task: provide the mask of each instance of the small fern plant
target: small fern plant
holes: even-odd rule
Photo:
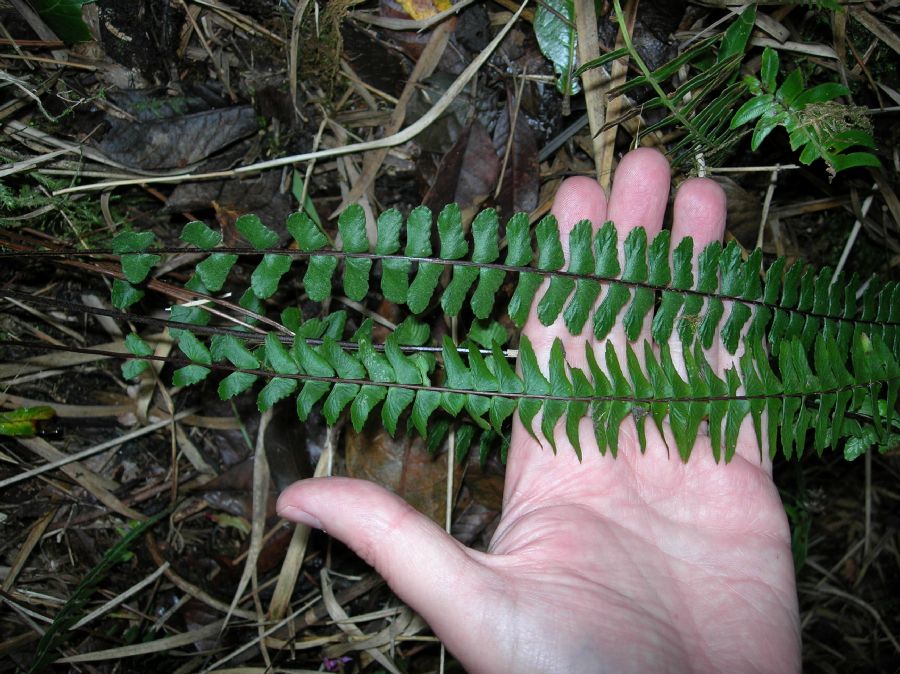
[[[627,417],[635,422],[643,449],[647,419],[661,430],[668,424],[679,456],[687,462],[702,422],[707,422],[715,459],[728,461],[735,451],[740,425],[749,414],[760,447],[800,456],[810,430],[815,450],[843,447],[849,458],[874,445],[884,452],[898,440],[894,411],[900,380],[900,285],[843,276],[779,258],[764,269],[759,249],[745,258],[737,244],[711,244],[699,252],[694,273],[694,243],[687,237],[671,249],[667,230],[649,241],[644,228],[634,228],[625,239],[621,260],[615,225],[606,222],[596,233],[588,221],[578,223],[568,236],[568,263],[556,220],[549,215],[533,226],[522,212],[501,225],[495,210],[481,211],[466,230],[457,205],[446,206],[435,220],[427,207],[416,207],[405,220],[395,209],[378,217],[376,242],[370,247],[363,210],[354,204],[339,215],[337,244],[304,213],[293,213],[285,224],[297,250],[277,250],[278,235],[253,215],[240,216],[235,226],[251,247],[223,248],[221,234],[199,221],[186,224],[180,238],[191,247],[153,248],[152,233],[127,231],[116,235],[107,251],[120,256],[121,270],[112,287],[112,302],[123,311],[141,299],[149,275],[165,253],[205,252],[179,296],[192,300],[172,306],[168,327],[185,361],[172,378],[176,386],[196,385],[216,370],[227,373],[217,387],[223,400],[255,390],[260,411],[290,397],[302,422],[317,408],[331,425],[346,411],[358,431],[377,410],[388,432],[416,430],[436,449],[451,421],[464,414],[469,420],[457,429],[458,458],[479,438],[480,451],[505,442],[514,413],[534,437],[556,450],[556,426],[561,423],[575,453],[582,454],[578,430],[582,418],[590,417],[599,450],[617,453],[620,426]],[[561,319],[572,336],[585,335],[585,369],[570,365],[561,340],[554,342],[545,371],[525,335],[517,340],[518,373],[505,324],[521,328],[533,307],[544,326]],[[408,315],[382,343],[376,343],[371,319],[351,327],[346,312],[323,310],[336,292],[358,303],[381,295]],[[122,366],[127,378],[141,375],[154,348],[134,332],[125,341],[134,358]],[[717,336],[738,363],[723,374],[715,372],[704,354]],[[239,258],[257,260],[236,305],[217,296],[223,289],[239,287]],[[441,325],[441,316],[456,317],[462,339],[457,344],[446,334],[434,344],[427,318]],[[620,325],[628,341],[623,351],[608,341],[597,354],[586,336],[604,340]],[[292,301],[276,321],[266,315],[266,304],[278,293]],[[319,315],[302,320],[298,297],[324,308]],[[683,343],[683,371],[668,346],[672,338]],[[650,341],[638,341],[651,310]]]
[[[623,31],[623,46],[579,67],[575,76],[627,56],[641,73],[609,91],[607,97],[612,99],[641,87],[648,87],[653,91],[649,99],[614,119],[609,119],[601,130],[618,125],[630,116],[654,110],[665,111],[661,119],[641,129],[635,139],[635,145],[645,136],[665,128],[676,127],[684,136],[669,149],[669,158],[675,166],[695,162],[701,156],[705,164],[716,165],[726,158],[742,136],[741,127],[756,120],[750,144],[754,152],[775,127],[784,127],[788,132],[792,149],[800,152],[799,159],[804,165],[823,158],[831,178],[844,169],[862,166],[881,166],[878,157],[868,151],[876,146],[864,110],[835,100],[850,93],[839,83],[828,82],[808,88],[801,68],[794,69],[778,84],[781,66],[779,54],[771,48],[764,49],[759,79],[753,75],[739,76],[756,18],[756,4],[749,4],[722,34],[712,36],[687,48],[674,59],[654,70],[649,68],[634,45],[628,31]],[[666,91],[665,84],[686,67],[690,74],[671,91]],[[612,6],[620,26],[626,25],[620,1],[613,0]],[[822,9],[842,10],[835,2],[811,3]],[[744,104],[739,103],[749,93],[751,97]]]
[[[875,142],[869,130],[870,125],[862,109],[836,102],[836,98],[850,94],[843,84],[827,82],[807,89],[803,73],[799,68],[792,71],[779,86],[777,79],[780,67],[779,53],[767,47],[763,53],[759,78],[748,74],[743,80],[752,97],[735,114],[729,126],[734,129],[756,120],[751,140],[751,149],[755,152],[764,139],[779,125],[788,132],[792,150],[800,151],[800,163],[809,164],[818,159],[824,159],[831,177],[845,169],[862,166],[877,167],[881,164],[875,155],[865,150],[849,152],[853,148],[875,148]]]

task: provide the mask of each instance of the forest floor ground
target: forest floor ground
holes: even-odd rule
[[[434,15],[431,2],[306,2],[97,0],[72,15],[40,16],[17,0],[0,9],[0,237],[21,246],[98,246],[126,225],[174,243],[185,222],[202,219],[234,240],[236,217],[253,212],[288,240],[280,223],[301,206],[334,232],[333,214],[348,200],[372,212],[459,203],[465,216],[484,208],[544,215],[562,177],[595,174],[596,160],[583,94],[560,95],[552,66],[534,40],[534,9],[528,9],[478,75],[424,132],[383,152],[349,154],[234,175],[234,168],[389,135],[425,116],[517,8],[515,1],[470,3],[456,18],[416,31],[401,23]],[[55,412],[32,437],[0,437],[0,672],[26,670],[37,663],[53,671],[123,672],[264,671],[384,672],[369,654],[377,648],[402,672],[437,672],[441,646],[364,563],[321,532],[307,537],[273,514],[274,497],[286,484],[329,468],[332,473],[369,478],[401,493],[443,526],[447,488],[447,451],[404,436],[393,439],[373,422],[362,432],[327,428],[320,415],[301,425],[289,405],[277,408],[263,431],[252,399],[220,402],[212,384],[175,391],[169,364],[151,368],[137,383],[122,379],[120,361],[76,349],[123,352],[128,323],[96,311],[109,308],[109,278],[92,266],[25,257],[0,261],[0,405],[5,410],[49,404]],[[900,251],[898,136],[897,2],[852,3],[842,14],[807,3],[766,4],[743,69],[759,70],[759,45],[777,35],[800,46],[782,56],[816,81],[847,81],[857,104],[868,111],[883,168],[846,170],[830,181],[822,161],[802,166],[780,128],[754,153],[743,133],[706,167],[729,195],[729,236],[751,250],[761,233],[763,252],[830,267],[896,280]],[[777,459],[775,473],[792,525],[807,672],[900,672],[900,465],[897,450],[846,460],[838,454],[817,455],[810,445],[800,459]],[[637,7],[633,32],[645,60],[655,68],[680,53],[688,42],[723,29],[732,16],[717,3],[645,2]],[[482,462],[476,447],[454,474],[452,532],[467,544],[486,548],[499,515],[504,471],[495,451]],[[668,151],[684,136],[677,126],[642,134],[660,116],[651,110],[622,121],[607,138],[604,178],[634,141]],[[373,296],[362,304],[335,297],[355,325],[370,317],[381,332],[402,319],[396,307]],[[130,526],[160,512],[165,516],[122,550],[113,549]],[[618,28],[600,2],[600,51],[614,49]],[[151,182],[147,178],[182,171],[224,173],[216,180]],[[181,256],[168,263],[167,274],[184,282],[195,258]],[[171,298],[148,294],[140,310],[161,318]],[[620,110],[641,113],[647,87],[619,100]],[[109,179],[125,182],[114,190],[53,193]],[[674,185],[698,171],[696,158],[673,169]],[[256,559],[256,579],[242,584],[246,559]],[[267,457],[272,480],[253,468],[261,452]],[[449,329],[437,311],[431,313],[434,335]],[[281,294],[267,307],[273,316],[286,307]],[[58,466],[22,480],[17,476],[49,464]],[[263,531],[262,543],[251,546],[253,525]],[[687,68],[665,86],[686,81]],[[305,315],[316,308],[294,302]]]

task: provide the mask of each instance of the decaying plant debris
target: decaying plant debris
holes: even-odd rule
[[[900,256],[896,150],[898,15],[893,3],[776,3],[760,5],[741,33],[741,3],[633,3],[599,9],[599,41],[583,40],[550,63],[533,26],[560,24],[568,36],[586,29],[566,22],[565,7],[586,9],[586,2],[531,5],[510,25],[518,2],[472,2],[442,18],[442,2],[365,3],[103,0],[59,14],[36,13],[25,0],[0,10],[0,228],[1,244],[15,249],[99,247],[124,228],[150,232],[174,246],[185,222],[203,219],[236,244],[238,217],[253,212],[288,245],[290,234],[278,226],[299,209],[336,234],[335,214],[358,202],[373,229],[378,212],[458,203],[467,222],[484,207],[541,218],[564,175],[595,174],[606,184],[617,157],[634,141],[677,153],[676,181],[699,171],[719,179],[729,194],[729,232],[743,248],[891,279]],[[0,267],[0,402],[4,411],[32,409],[0,420],[0,524],[2,528],[0,669],[320,671],[437,671],[440,645],[367,567],[328,537],[285,525],[272,511],[276,492],[301,476],[342,474],[372,479],[397,491],[468,544],[486,548],[499,513],[503,468],[496,454],[475,446],[452,471],[446,446],[388,434],[371,424],[358,433],[347,424],[329,429],[317,412],[302,426],[291,407],[259,415],[251,398],[220,403],[213,390],[169,387],[173,366],[155,360],[136,382],[123,379],[119,362],[89,351],[126,353],[127,324],[116,320],[104,272],[118,267],[114,259],[6,261]],[[893,671],[900,662],[897,450],[847,461],[833,454],[775,466],[793,528],[807,668],[811,671]],[[868,127],[877,148],[858,145],[881,165],[802,162],[781,128],[756,141],[753,124],[710,128],[703,107],[736,112],[743,101],[721,93],[745,74],[760,76],[760,99],[773,63],[764,46],[780,53],[779,87],[793,71],[807,84],[836,83],[850,93],[797,112],[798,122],[832,134]],[[373,293],[361,301],[336,296],[329,301],[358,327],[369,318],[380,343],[405,317]],[[159,284],[144,298],[142,335],[160,333],[155,356],[174,357],[178,346],[164,337],[165,306],[190,300]],[[698,65],[680,64],[659,87],[711,86],[658,107],[646,76],[694,48],[710,79],[697,83]],[[565,85],[580,63],[629,46],[618,29],[625,22],[637,57],[585,72],[588,94]],[[706,40],[728,29],[732,45],[745,38],[747,55],[705,54]],[[185,283],[198,258],[186,253],[165,261],[165,272]],[[475,62],[503,28],[509,31],[483,65]],[[427,326],[436,335],[455,335],[449,318]],[[697,145],[684,120],[715,145]],[[423,132],[390,141],[416,123]],[[103,182],[120,185],[109,191],[87,191]],[[361,142],[371,149],[347,154],[344,149]],[[454,87],[472,63],[472,78]],[[251,265],[237,278],[246,288]]]

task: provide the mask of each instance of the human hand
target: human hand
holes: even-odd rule
[[[771,461],[760,455],[750,423],[743,426],[734,458],[727,466],[714,463],[709,438],[701,433],[687,465],[669,451],[653,424],[647,424],[647,451],[642,455],[633,424],[626,420],[620,432],[618,459],[598,453],[589,418],[580,427],[584,461],[579,462],[559,426],[557,433],[558,456],[538,444],[515,417],[506,471],[503,514],[487,554],[467,549],[396,496],[371,483],[344,478],[309,479],[290,486],[278,500],[278,512],[287,519],[319,527],[348,545],[383,576],[398,596],[417,611],[470,673],[580,672],[797,672],[800,667],[799,620],[788,523],[772,478]],[[641,148],[628,154],[620,163],[608,202],[598,184],[582,177],[568,180],[560,187],[553,209],[564,237],[579,220],[615,221],[621,242],[630,229],[642,224],[651,238],[661,227],[669,189],[669,166],[658,152]],[[693,178],[682,185],[675,200],[672,242],[692,235],[696,250],[724,236],[725,195],[713,181]],[[550,328],[541,325],[533,311],[524,329],[545,368],[554,339],[562,339],[571,365],[584,368],[584,336],[570,336],[560,317]],[[712,367],[724,372],[734,358],[716,343],[707,355]],[[619,327],[609,337],[623,354],[626,337]],[[649,317],[641,340],[649,338]]]

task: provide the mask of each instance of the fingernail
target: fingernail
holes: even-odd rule
[[[286,506],[278,511],[279,516],[285,519],[292,521],[296,523],[303,524],[311,528],[323,529],[322,523],[315,517],[303,510],[292,506]]]

